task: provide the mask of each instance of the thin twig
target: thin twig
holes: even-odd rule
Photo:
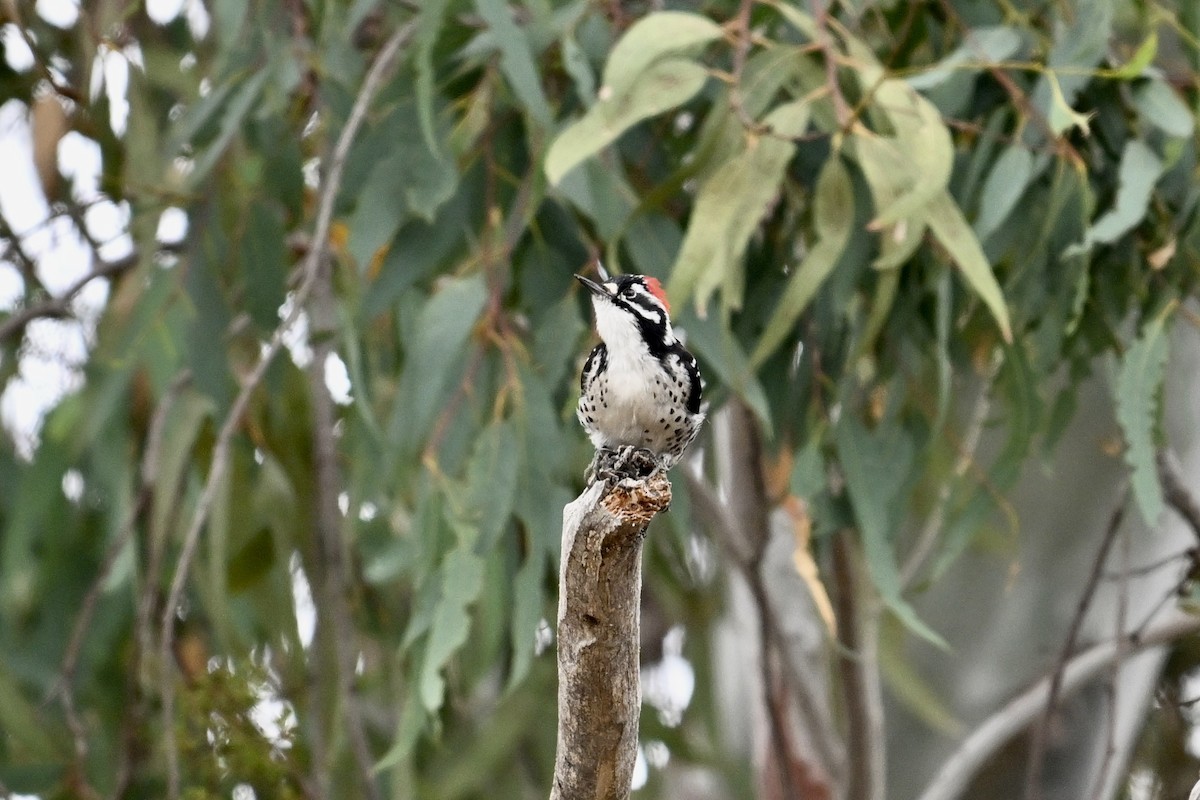
[[[73,283],[60,295],[24,309],[13,314],[0,323],[0,342],[15,334],[20,333],[33,320],[41,318],[58,318],[70,315],[70,303],[87,285],[98,278],[113,277],[130,269],[138,263],[137,254],[132,254],[123,258],[99,264],[90,272],[82,276]]]
[[[753,548],[752,536],[744,532],[744,527],[720,498],[717,489],[704,479],[696,469],[682,469],[688,485],[689,497],[696,515],[744,578],[766,622],[770,640],[781,644],[787,638],[765,596],[765,592],[755,593],[755,586],[762,587],[762,581],[755,578],[754,555],[748,548]],[[780,648],[780,657],[785,663],[791,695],[796,701],[803,717],[814,722],[809,726],[818,761],[831,773],[840,760],[836,752],[836,745],[830,740],[834,733],[832,726],[824,724],[819,708],[819,700],[804,679]]]
[[[16,29],[33,56],[34,65],[42,77],[54,92],[61,97],[79,106],[86,106],[86,101],[75,88],[62,83],[38,50],[38,44],[29,31],[25,23],[17,18]]]
[[[1135,640],[1145,631],[1164,608],[1174,600],[1178,598],[1181,588],[1186,585],[1186,575],[1182,582],[1170,587],[1154,604],[1137,625],[1131,629],[1130,637]]]
[[[883,740],[876,736],[880,728],[875,719],[882,716],[881,710],[872,708],[868,688],[868,671],[873,665],[868,665],[863,657],[865,639],[860,628],[864,615],[860,615],[858,605],[860,595],[848,531],[840,531],[834,538],[832,550],[833,573],[835,578],[839,646],[838,662],[847,720],[847,761],[850,769],[847,777],[846,800],[871,800],[879,788],[880,770],[875,768],[875,762],[882,757]]]
[[[313,355],[309,369],[313,408],[314,515],[320,580],[318,591],[323,598],[319,616],[327,634],[332,636],[336,668],[336,683],[350,747],[364,795],[369,800],[378,800],[381,796],[373,771],[374,763],[366,733],[357,692],[355,666],[359,654],[354,639],[356,630],[348,601],[351,583],[343,539],[343,520],[338,501],[342,486],[336,443],[334,403],[325,378],[325,365],[333,350],[333,338],[336,327],[336,311],[330,267],[327,261],[320,269],[312,291],[310,339]]]
[[[1192,547],[1187,549],[1155,560],[1139,566],[1116,572],[1106,572],[1105,580],[1123,580],[1127,578],[1138,577],[1149,575],[1184,559],[1188,559],[1195,563],[1200,564],[1200,548]]]
[[[1045,709],[1052,681],[1058,680],[1060,697],[1068,696],[1121,658],[1174,641],[1200,631],[1200,617],[1179,612],[1139,634],[1135,630],[1114,641],[1101,642],[1075,655],[1060,669],[1040,679],[1029,689],[1009,702],[985,720],[960,743],[919,796],[918,800],[956,800],[982,766],[1015,735],[1028,727]]]
[[[1128,643],[1122,635],[1125,629],[1128,613],[1129,572],[1130,562],[1131,538],[1129,532],[1125,531],[1122,536],[1120,581],[1114,625],[1114,636],[1118,649],[1117,656],[1110,666],[1105,689],[1107,700],[1107,712],[1105,716],[1105,749],[1097,772],[1093,790],[1086,796],[1093,797],[1100,797],[1110,768],[1117,751],[1116,738],[1116,728],[1118,708],[1118,688],[1121,666],[1127,655]]]
[[[232,439],[250,402],[251,396],[282,347],[285,337],[305,309],[327,251],[334,207],[349,150],[371,103],[400,51],[416,30],[416,19],[412,19],[395,31],[379,51],[364,81],[331,156],[329,170],[321,192],[312,243],[301,266],[302,281],[295,292],[290,312],[275,330],[258,363],[245,380],[228,413],[215,442],[210,470],[185,537],[162,617],[160,636],[160,660],[163,726],[167,756],[168,797],[177,800],[180,790],[180,778],[176,737],[174,731],[174,684],[169,666],[176,612],[198,543],[220,485],[228,468]]]
[[[738,12],[734,20],[734,30],[736,37],[731,75],[729,100],[732,110],[747,130],[761,132],[765,127],[752,118],[745,107],[741,84],[752,39],[750,24],[751,12],[754,0],[741,0]]]
[[[717,526],[715,530],[748,585],[759,615],[761,674],[764,709],[768,725],[768,765],[775,765],[780,788],[784,797],[818,796],[829,789],[827,776],[835,765],[834,746],[825,738],[832,734],[818,710],[820,702],[802,676],[790,667],[783,646],[786,638],[773,610],[761,570],[770,537],[770,507],[761,472],[762,453],[758,423],[743,402],[730,403],[714,426],[717,434],[716,449],[725,500],[695,474],[689,475],[689,484],[703,495],[697,504]],[[817,752],[815,769],[794,747],[787,712],[794,701]],[[770,774],[761,776],[770,785]]]
[[[1179,514],[1188,525],[1196,537],[1200,540],[1200,504],[1184,483],[1179,473],[1179,462],[1173,451],[1167,448],[1161,448],[1156,455],[1156,462],[1160,481],[1167,504]]]
[[[1066,665],[1075,649],[1084,618],[1104,574],[1104,566],[1124,516],[1128,490],[1127,486],[1122,490],[1120,499],[1111,516],[1059,656],[1052,672],[1047,700],[1038,724],[1033,730],[1026,775],[1024,797],[1028,800],[1038,800],[1041,796],[1042,773],[1052,722],[1061,688]]]
[[[838,80],[835,48],[832,37],[828,30],[829,14],[829,6],[826,0],[810,0],[813,20],[818,32],[820,41],[818,43],[822,51],[827,84],[839,129],[847,130],[854,115],[843,94]]]
[[[32,282],[36,289],[45,290],[36,270],[36,260],[29,255],[24,249],[21,235],[17,234],[5,217],[0,213],[0,239],[7,241],[5,258],[13,262],[27,282]],[[24,235],[29,235],[28,229]]]
[[[1023,113],[1037,125],[1049,142],[1053,143],[1055,149],[1060,155],[1069,159],[1076,165],[1084,164],[1083,158],[1067,139],[1055,133],[1048,119],[1033,103],[1028,96],[1005,71],[1004,65],[990,62],[981,64],[1000,85],[1018,110]],[[948,0],[939,0],[941,7],[949,18],[953,20],[960,30],[969,32],[969,26],[965,23],[952,3]],[[1038,65],[1041,69],[1045,65]]]
[[[107,580],[118,558],[131,540],[137,520],[142,517],[150,501],[165,429],[165,421],[179,394],[191,379],[191,372],[186,370],[177,375],[168,386],[159,401],[149,426],[139,474],[140,487],[137,498],[123,522],[120,530],[106,552],[100,568],[82,602],[62,659],[58,679],[48,693],[48,697],[58,696],[69,728],[73,736],[76,764],[81,768],[86,760],[88,751],[86,732],[77,712],[74,701],[74,683],[83,647]]]
[[[907,587],[917,575],[933,550],[944,526],[947,507],[954,484],[961,480],[974,462],[984,426],[991,404],[991,387],[1001,359],[993,359],[987,375],[976,399],[962,437],[958,456],[952,469],[952,474],[941,484],[934,507],[917,536],[913,547],[900,570],[900,585]]]

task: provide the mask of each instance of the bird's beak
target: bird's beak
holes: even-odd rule
[[[592,294],[606,298],[611,298],[612,294],[605,286],[581,275],[575,274],[576,279],[588,289]]]

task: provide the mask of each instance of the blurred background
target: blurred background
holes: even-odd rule
[[[643,715],[634,797],[876,800],[1185,798],[1200,775],[1200,624],[1193,581],[1200,572],[1200,226],[1196,120],[1200,104],[1200,8],[1186,0],[655,1],[507,0],[5,0],[0,3],[0,796],[48,798],[545,798],[555,748],[555,616],[562,507],[579,493],[592,452],[573,416],[582,357],[594,342],[589,304],[571,275],[596,269],[655,275],[667,285],[676,324],[704,371],[710,419],[687,460],[673,470],[674,504],[648,531],[642,604]]]

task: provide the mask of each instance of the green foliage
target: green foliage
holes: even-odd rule
[[[990,527],[1018,528],[1003,500],[1022,466],[1049,450],[1073,414],[1075,387],[1104,356],[1118,363],[1114,392],[1137,504],[1149,520],[1163,505],[1153,466],[1171,311],[1194,296],[1200,252],[1194,41],[1177,36],[1166,9],[1131,9],[1116,22],[1113,2],[1054,3],[1033,14],[1002,3],[836,5],[821,25],[797,3],[755,2],[744,32],[733,0],[713,0],[635,17],[626,5],[582,0],[250,3],[219,1],[203,36],[182,17],[159,26],[131,5],[84,3],[71,31],[25,12],[44,71],[0,69],[2,96],[29,107],[59,73],[75,96],[70,126],[102,152],[101,198],[127,203],[131,258],[118,264],[73,382],[45,419],[33,448],[7,430],[0,441],[0,781],[10,789],[50,794],[74,781],[112,793],[115,762],[129,767],[125,797],[162,797],[166,771],[159,701],[177,666],[157,663],[157,632],[188,524],[212,468],[216,438],[236,396],[301,284],[295,270],[311,247],[328,246],[333,290],[331,320],[308,313],[250,398],[185,590],[180,626],[204,641],[213,661],[181,685],[176,726],[185,757],[184,786],[198,796],[227,796],[237,778],[253,782],[260,797],[296,794],[319,744],[337,781],[356,785],[335,668],[337,636],[351,640],[370,756],[387,797],[543,797],[553,761],[553,655],[536,650],[541,625],[553,625],[561,507],[577,494],[590,451],[573,418],[578,364],[590,341],[590,312],[571,277],[601,253],[609,270],[660,276],[706,377],[712,416],[733,399],[752,408],[773,463],[794,463],[791,492],[806,496],[819,551],[830,532],[851,527],[890,622],[941,641],[914,612],[903,572],[916,530],[942,500],[943,532],[919,577],[933,581]],[[349,376],[348,398],[334,409],[346,598],[353,630],[341,630],[321,594],[340,581],[317,538],[315,416],[306,358],[325,336]],[[309,241],[333,150],[381,43],[415,18],[414,28],[349,148],[329,242]],[[698,577],[667,544],[648,561],[648,589],[703,642],[721,599],[721,581]],[[741,787],[745,768],[714,744],[719,714],[700,692],[672,746]],[[97,30],[110,48],[131,42],[128,126],[113,128],[110,99],[92,86]],[[264,685],[297,715],[288,748],[261,735],[248,715]],[[0,339],[0,390],[18,384],[37,333],[22,327]],[[977,391],[992,401],[987,421],[999,447],[960,452]],[[954,722],[909,670],[894,671],[902,696],[940,727]],[[190,228],[180,244],[156,239],[161,214],[182,209]],[[76,720],[51,690],[71,657]],[[315,597],[315,636],[301,636],[303,586]],[[37,280],[20,269],[23,307],[47,300]],[[50,208],[65,226],[86,210],[76,197]],[[78,653],[68,649],[80,613],[88,614]],[[693,533],[682,498],[673,512],[678,530]],[[82,725],[88,753],[77,755],[70,723]],[[17,234],[0,227],[7,260]]]
[[[1126,459],[1132,470],[1131,483],[1134,497],[1143,516],[1150,525],[1155,525],[1164,507],[1162,490],[1158,478],[1154,431],[1159,414],[1157,399],[1161,390],[1168,353],[1168,345],[1165,326],[1171,309],[1171,306],[1148,321],[1138,338],[1122,357],[1117,374],[1115,393],[1117,416],[1127,443]]]
[[[239,784],[247,784],[260,796],[296,800],[304,796],[303,749],[296,730],[296,721],[287,708],[282,706],[273,716],[269,707],[258,710],[264,692],[272,694],[278,691],[268,672],[248,658],[234,663],[228,663],[198,675],[182,694],[181,749],[194,787],[187,796],[196,800],[225,797]]]

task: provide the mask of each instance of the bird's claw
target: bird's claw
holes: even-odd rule
[[[614,450],[610,448],[599,448],[585,474],[585,482],[590,486],[599,479],[615,485],[625,479],[642,480],[653,476],[664,469],[661,460],[649,449],[626,445]]]

